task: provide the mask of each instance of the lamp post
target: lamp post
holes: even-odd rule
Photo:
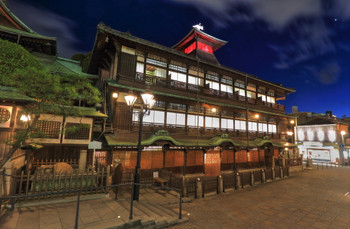
[[[346,132],[345,131],[341,131],[340,133],[342,138],[342,145],[341,143],[340,147],[341,153],[343,158],[344,156],[343,155],[345,154],[343,153],[344,151],[345,144],[344,139],[344,135],[346,135]],[[349,164],[349,152],[348,154],[348,157],[347,158]],[[342,163],[345,164],[345,162]]]
[[[139,200],[140,178],[140,173],[141,153],[142,149],[141,142],[142,135],[143,117],[155,103],[154,97],[150,92],[149,90],[146,90],[145,93],[140,94],[143,101],[143,105],[142,105],[138,115],[139,121],[138,141],[137,146],[137,162],[136,162],[134,178],[133,191],[132,196],[133,200]],[[137,96],[132,93],[128,92],[130,93],[124,97],[126,102],[128,106],[132,107],[136,101],[137,97]]]

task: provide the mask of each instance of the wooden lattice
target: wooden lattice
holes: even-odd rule
[[[90,125],[86,124],[74,123],[66,123],[66,129],[70,131],[68,131],[66,132],[65,139],[69,139],[84,140],[88,140],[90,135]]]
[[[58,138],[59,136],[61,126],[61,122],[57,121],[49,121],[39,120],[36,125],[36,128],[34,132],[42,134],[44,138]]]
[[[10,118],[10,114],[11,115],[9,111],[5,108],[0,108],[0,124],[7,122]]]

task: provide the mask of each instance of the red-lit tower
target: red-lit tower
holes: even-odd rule
[[[214,37],[202,31],[199,27],[204,28],[198,25],[193,27],[193,29],[179,42],[172,47],[187,54],[192,55],[202,60],[215,64],[219,64],[218,60],[214,54],[214,52],[223,46],[228,42]]]

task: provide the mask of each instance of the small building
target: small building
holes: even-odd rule
[[[282,152],[294,150],[293,137],[293,116],[285,114],[285,107],[278,102],[294,91],[294,89],[261,79],[255,76],[221,65],[215,55],[215,51],[224,46],[227,42],[214,37],[195,27],[179,42],[171,48],[133,36],[128,32],[120,32],[100,23],[97,27],[97,33],[89,69],[89,74],[98,74],[100,88],[104,97],[103,111],[109,115],[106,125],[110,133],[105,132],[106,146],[105,153],[110,154],[112,158],[120,160],[124,169],[134,169],[136,164],[139,121],[138,113],[142,107],[142,101],[139,95],[147,89],[152,92],[156,100],[155,104],[143,118],[142,137],[141,169],[155,170],[162,168],[181,174],[196,173],[203,173],[209,176],[215,176],[226,170],[263,167],[272,167],[274,158],[278,158]],[[139,96],[133,108],[126,105],[125,96],[132,92]]]
[[[298,112],[293,114],[298,118],[298,124],[296,128],[296,142],[298,143],[299,153],[303,154],[304,158],[310,158],[317,162],[327,162],[341,164],[349,164],[349,152],[350,146],[349,129],[350,123],[345,119],[336,118],[331,112],[326,112],[326,114],[320,114],[309,112]]]

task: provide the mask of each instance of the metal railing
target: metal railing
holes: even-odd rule
[[[14,209],[15,204],[21,200],[24,200],[28,198],[59,195],[74,194],[74,192],[77,196],[75,223],[74,229],[78,229],[79,219],[79,214],[80,202],[81,194],[87,191],[90,192],[95,190],[96,191],[102,189],[108,190],[119,187],[124,186],[130,186],[131,184],[133,190],[134,186],[132,182],[127,184],[121,184],[96,187],[80,188],[82,189],[60,191],[45,193],[39,193],[23,195],[15,195],[0,197],[0,217],[2,216],[3,206],[10,204],[11,205],[10,210]],[[173,190],[179,193],[179,214],[177,218],[182,219],[182,189],[171,188],[165,187],[161,188],[157,186],[135,183],[135,185],[156,189],[160,189],[169,191]],[[133,219],[133,195],[131,195],[129,213],[129,220]],[[13,175],[5,174],[0,174],[7,176],[14,177]],[[16,181],[15,183],[14,191],[16,188]]]

